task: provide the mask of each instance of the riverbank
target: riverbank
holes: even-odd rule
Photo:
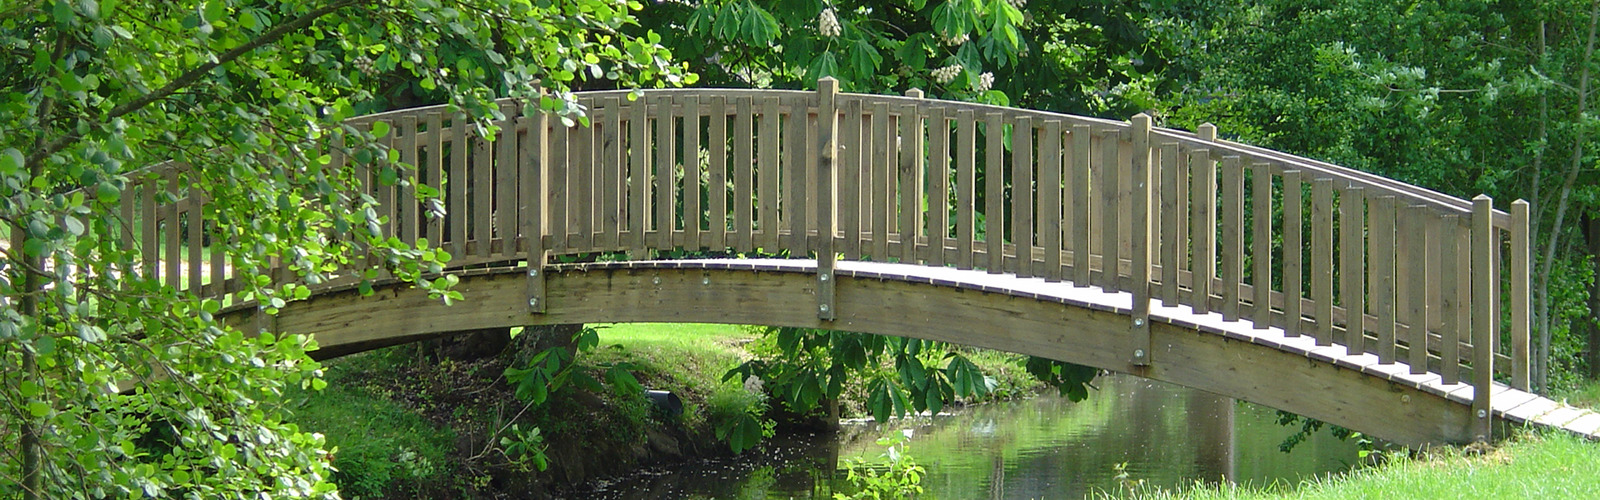
[[[603,381],[608,367],[621,366],[645,388],[670,391],[682,400],[682,413],[669,415],[651,408],[640,396],[621,393],[611,385],[555,392],[543,405],[529,405],[518,399],[503,374],[517,356],[476,345],[411,344],[330,360],[326,367],[327,388],[321,392],[293,390],[286,401],[301,428],[323,433],[334,450],[335,481],[347,498],[511,497],[540,499],[571,485],[644,466],[728,455],[732,451],[715,437],[718,426],[744,415],[748,408],[762,406],[763,396],[740,380],[723,380],[724,374],[764,348],[758,332],[732,325],[655,324],[595,325],[599,346],[577,356],[582,372]],[[1022,369],[1013,355],[973,350],[967,354],[998,385],[994,397],[1021,397],[1044,387]],[[864,405],[848,393],[841,406],[845,417],[858,416]],[[550,467],[542,471],[535,467],[535,455]]]

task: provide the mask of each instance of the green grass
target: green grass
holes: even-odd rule
[[[1297,485],[1281,485],[1265,488],[1246,486],[1198,486],[1180,491],[1137,490],[1106,493],[1101,498],[1144,500],[1184,499],[1191,500],[1318,499],[1380,498],[1385,499],[1501,499],[1548,498],[1553,499],[1600,498],[1600,445],[1564,433],[1526,434],[1510,441],[1499,448],[1480,455],[1470,455],[1454,449],[1423,459],[1398,459],[1382,467],[1357,470],[1348,474],[1313,480]]]

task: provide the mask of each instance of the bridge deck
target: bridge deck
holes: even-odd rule
[[[1171,324],[1296,354],[1437,395],[1464,406],[1470,406],[1474,398],[1474,387],[1467,383],[1444,384],[1437,373],[1412,374],[1407,364],[1381,363],[1378,356],[1368,353],[1349,354],[1343,345],[1318,346],[1311,336],[1288,337],[1282,328],[1257,328],[1249,321],[1226,321],[1220,313],[1195,314],[1190,307],[1153,304],[1150,313],[1151,321]],[[1107,291],[1099,287],[1079,285],[955,268],[854,261],[839,261],[835,273],[841,277],[900,281],[936,285],[1063,304],[1120,314],[1130,314],[1133,297],[1131,293]],[[1600,440],[1600,412],[1575,407],[1496,382],[1492,402],[1493,413],[1497,419],[1516,425],[1560,429],[1595,440]],[[816,261],[787,259],[704,259],[613,262],[559,265],[555,268],[571,271],[614,269],[711,269],[812,274],[816,273]],[[1153,352],[1154,361],[1159,363],[1160,355]]]

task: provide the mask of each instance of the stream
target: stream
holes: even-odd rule
[[[1052,395],[964,408],[951,413],[887,422],[849,421],[837,435],[787,436],[776,439],[760,452],[643,471],[590,483],[576,497],[624,499],[686,498],[701,499],[831,498],[834,491],[848,491],[844,468],[849,460],[885,461],[885,447],[876,443],[878,438],[911,430],[907,453],[926,469],[921,498],[964,499],[1084,498],[1098,491],[1115,491],[1136,482],[1166,488],[1223,480],[1252,485],[1290,482],[1347,470],[1358,461],[1358,446],[1319,431],[1289,453],[1280,452],[1277,445],[1299,427],[1277,425],[1275,410],[1169,384],[1120,374],[1100,377],[1088,400],[1076,403]]]

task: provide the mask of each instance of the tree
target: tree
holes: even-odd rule
[[[11,229],[0,255],[0,416],[0,496],[34,498],[153,495],[298,497],[333,495],[322,438],[286,423],[276,400],[286,384],[321,386],[319,366],[304,355],[316,344],[307,338],[240,331],[217,321],[218,302],[152,279],[136,264],[137,246],[123,239],[116,208],[125,188],[145,175],[141,167],[173,160],[186,195],[206,198],[206,219],[221,221],[201,230],[248,286],[240,300],[255,300],[269,313],[308,293],[302,285],[273,285],[268,272],[276,262],[308,284],[328,279],[339,264],[370,256],[386,263],[393,273],[444,300],[454,297],[446,281],[419,281],[420,273],[440,270],[450,256],[424,244],[402,245],[371,231],[373,200],[352,195],[361,180],[315,153],[339,143],[355,164],[394,156],[373,140],[386,132],[341,124],[342,119],[386,106],[394,73],[405,74],[418,90],[488,124],[498,97],[532,98],[540,81],[549,92],[536,107],[572,119],[582,113],[565,89],[577,82],[604,78],[623,86],[694,81],[649,32],[627,33],[638,4],[599,0],[377,1],[18,1],[0,8],[0,219]],[[385,167],[379,182],[418,182],[411,168]]]

